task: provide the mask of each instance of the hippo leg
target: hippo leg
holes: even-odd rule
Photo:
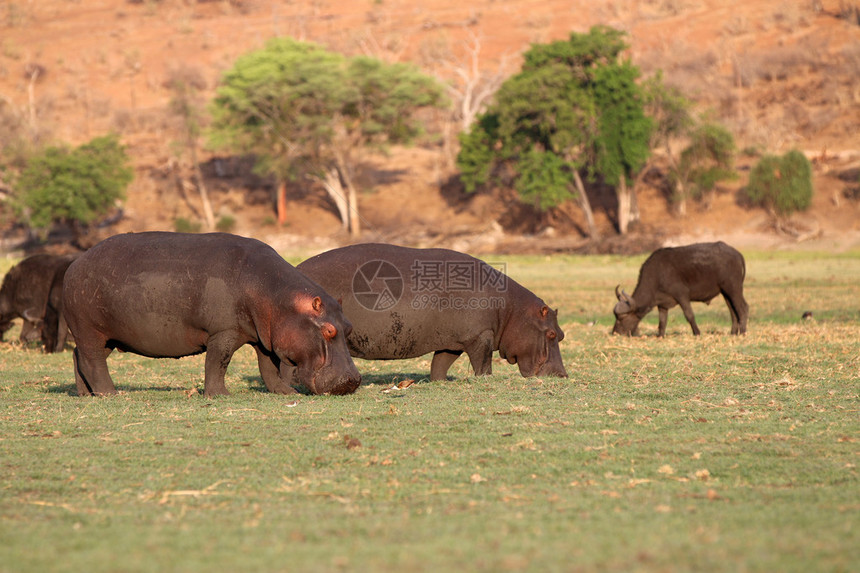
[[[462,353],[462,351],[455,351],[441,350],[435,352],[431,362],[431,381],[446,380],[448,371],[450,367]]]
[[[76,386],[79,396],[102,395],[116,394],[117,390],[108,371],[106,359],[112,350],[106,348],[87,351],[80,346],[74,349],[73,355]]]
[[[271,356],[266,354],[259,346],[254,346],[257,355],[259,368],[262,379],[267,388],[270,393],[281,394],[293,394],[297,392],[291,385],[281,378],[279,371],[279,365],[276,365],[275,361]]]
[[[242,344],[238,344],[235,336],[228,333],[217,333],[208,340],[205,361],[204,396],[209,397],[217,395],[228,395],[224,380],[226,371],[233,354]]]
[[[492,375],[493,337],[493,330],[487,330],[480,335],[466,346],[466,352],[476,376],[487,375]]]

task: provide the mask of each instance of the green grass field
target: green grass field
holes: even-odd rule
[[[747,253],[746,295],[752,311],[747,336],[729,337],[729,312],[721,299],[694,306],[703,336],[694,338],[679,309],[670,310],[667,338],[656,339],[656,310],[647,317],[636,340],[610,336],[616,283],[632,292],[643,257],[483,257],[489,262],[505,262],[509,274],[557,308],[566,337],[561,350],[571,379],[523,379],[514,367],[496,358],[493,377],[474,378],[464,357],[451,368],[452,380],[429,383],[429,358],[392,362],[357,362],[365,382],[355,395],[288,398],[266,394],[249,347],[236,354],[228,372],[229,398],[202,398],[203,357],[158,361],[115,352],[108,361],[121,395],[97,399],[75,397],[71,352],[51,356],[13,342],[17,328],[0,347],[0,571],[732,571],[856,571],[860,559],[860,252],[838,255],[815,253]],[[406,390],[381,392],[406,377],[418,381]],[[804,310],[814,311],[814,321],[800,321]]]

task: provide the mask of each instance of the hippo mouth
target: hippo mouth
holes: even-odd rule
[[[297,369],[297,382],[303,386],[313,394],[318,395],[324,394],[339,395],[345,395],[354,393],[359,387],[361,383],[361,377],[357,372],[356,375],[346,374],[333,380],[329,379],[323,380],[318,376],[319,372],[313,372],[310,376],[304,377],[300,375],[300,369]]]
[[[360,376],[356,378],[347,378],[337,383],[334,387],[327,390],[326,392],[333,395],[341,395],[352,394],[357,390],[361,383],[361,378]]]

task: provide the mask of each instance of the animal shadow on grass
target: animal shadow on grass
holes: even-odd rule
[[[74,383],[70,383],[64,384],[58,383],[56,384],[52,384],[48,386],[46,392],[50,394],[64,394],[72,396],[77,396],[77,388]]]
[[[387,387],[394,385],[405,380],[413,380],[417,383],[422,383],[429,382],[429,378],[426,374],[410,373],[390,373],[388,374],[362,374],[362,381],[361,386],[379,385]],[[244,376],[243,379],[248,386],[249,390],[264,393],[269,393],[260,376]],[[300,386],[297,388],[298,394],[311,395],[310,391]]]
[[[120,385],[116,386],[118,393],[128,393],[150,391],[167,391],[174,392],[191,390],[197,386],[138,386],[128,387]],[[48,385],[46,392],[50,394],[65,394],[71,396],[78,396],[76,384],[72,383],[61,384],[61,383]]]

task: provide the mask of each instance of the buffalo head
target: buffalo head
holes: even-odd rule
[[[613,310],[616,320],[611,334],[616,334],[630,336],[639,336],[639,323],[641,319],[636,312],[637,308],[636,303],[632,297],[624,291],[617,285],[615,291],[618,301]]]

